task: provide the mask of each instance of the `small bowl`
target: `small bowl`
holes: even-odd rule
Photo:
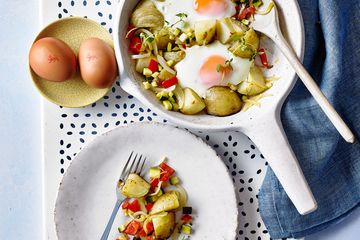
[[[82,107],[93,103],[105,96],[110,89],[111,88],[98,89],[88,86],[83,80],[79,71],[69,80],[62,82],[54,82],[46,80],[37,75],[29,66],[33,82],[40,93],[48,100],[58,105],[71,108]],[[75,17],[68,17],[51,23],[42,30],[36,38],[34,42],[42,38],[49,37],[55,37],[67,43],[77,56],[81,42],[89,38],[94,37],[102,39],[112,47],[113,47],[113,41],[111,36],[108,31],[96,22],[87,18]]]

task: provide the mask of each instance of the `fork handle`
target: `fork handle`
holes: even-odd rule
[[[329,119],[340,134],[347,142],[352,143],[355,141],[355,137],[347,125],[328,100],[314,80],[304,67],[298,58],[293,50],[285,39],[281,33],[280,29],[277,27],[274,32],[269,31],[268,35],[276,44],[292,66],[295,71],[306,87]]]
[[[113,211],[110,218],[104,231],[102,235],[101,240],[107,240],[111,229],[115,218],[120,207],[121,203],[120,201],[116,201],[116,203],[114,207]]]

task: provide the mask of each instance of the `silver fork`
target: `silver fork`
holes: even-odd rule
[[[141,175],[142,170],[146,160],[146,158],[144,158],[141,164],[142,155],[137,159],[138,155],[137,153],[132,161],[131,162],[132,156],[134,152],[132,151],[121,173],[118,181],[116,185],[116,190],[117,200],[109,220],[103,233],[101,240],[107,240],[114,221],[114,220],[121,205],[126,198],[126,197],[122,195],[121,191],[122,183],[124,183],[128,177],[130,173],[136,173],[139,175]],[[131,161],[130,167],[128,169],[128,166]],[[134,165],[136,167],[133,169]]]

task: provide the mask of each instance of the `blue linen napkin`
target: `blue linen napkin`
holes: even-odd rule
[[[260,213],[272,238],[302,237],[323,229],[341,220],[359,206],[360,198],[360,145],[358,141],[354,144],[346,143],[339,134],[306,89],[299,79],[282,109],[282,119],[285,131],[318,203],[318,208],[315,212],[302,216],[298,213],[271,169],[267,173],[259,194]],[[306,42],[304,64],[335,108],[348,124],[358,140],[360,136],[360,0],[299,0],[305,26]]]

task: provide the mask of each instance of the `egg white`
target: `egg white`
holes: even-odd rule
[[[177,76],[179,83],[183,88],[188,87],[194,90],[200,97],[205,97],[206,90],[212,86],[207,86],[203,84],[199,76],[199,72],[203,64],[208,57],[215,55],[219,55],[223,57],[228,60],[233,59],[231,63],[232,70],[230,75],[224,78],[222,85],[232,84],[236,85],[240,83],[241,81],[245,81],[249,73],[252,62],[248,59],[237,57],[232,54],[227,48],[228,47],[217,41],[215,41],[208,45],[204,46],[200,46],[196,45],[190,48],[186,48],[186,54],[185,58],[176,65],[175,68],[177,72]]]
[[[180,19],[176,15],[180,13],[185,13],[189,16],[185,19],[186,21],[185,25],[182,23],[177,24],[176,27],[182,28],[187,27],[193,27],[195,22],[202,20],[217,19],[233,16],[236,12],[235,8],[235,4],[231,0],[227,0],[227,8],[225,12],[216,16],[211,16],[197,13],[194,8],[194,0],[166,0],[162,1],[158,0],[152,0],[158,9],[163,14],[166,21],[170,23],[170,25],[175,23]]]

